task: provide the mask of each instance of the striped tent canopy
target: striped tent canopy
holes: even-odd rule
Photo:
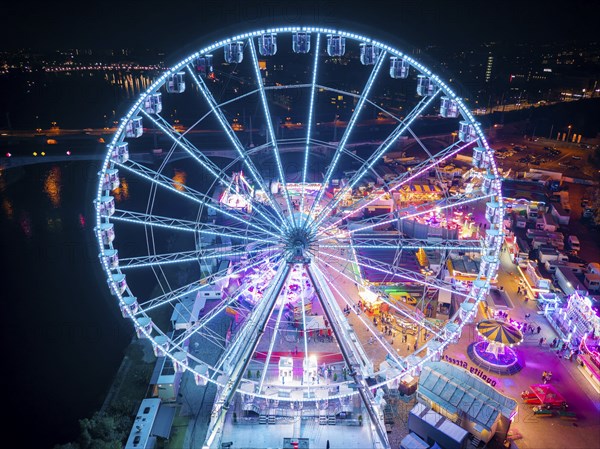
[[[502,345],[518,345],[523,339],[523,334],[513,326],[505,322],[494,320],[484,320],[477,324],[477,330],[479,334],[491,343],[494,343]]]

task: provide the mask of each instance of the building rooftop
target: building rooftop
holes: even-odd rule
[[[510,418],[517,409],[517,402],[499,393],[485,382],[463,369],[444,362],[429,362],[424,365],[419,381],[418,392],[452,413],[464,413],[475,423],[489,431],[500,415]]]

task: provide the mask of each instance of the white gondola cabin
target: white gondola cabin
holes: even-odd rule
[[[458,135],[459,139],[466,143],[471,142],[477,139],[476,123],[470,123],[466,121],[461,121],[459,124],[459,128]]]
[[[487,279],[490,283],[492,281],[496,274],[499,262],[498,256],[485,255],[481,258],[480,271],[481,275]]]
[[[188,366],[188,357],[186,352],[182,351],[178,351],[173,354],[173,362],[174,368],[176,373],[181,373],[185,372]]]
[[[363,65],[373,65],[377,59],[380,53],[380,48],[370,43],[360,43],[360,60]]]
[[[140,338],[146,338],[146,334],[150,335],[152,331],[152,322],[151,318],[147,317],[142,317],[137,320],[136,333],[139,339]]]
[[[495,150],[491,148],[488,148],[483,154],[480,168],[487,169],[491,169],[492,167],[492,162],[495,152]]]
[[[204,78],[210,75],[213,71],[213,66],[212,64],[213,58],[212,54],[207,54],[197,58],[195,63],[197,72],[200,76]]]
[[[126,137],[131,138],[137,138],[142,136],[143,132],[143,128],[142,117],[133,117],[127,122],[125,130]]]
[[[473,299],[478,299],[480,295],[482,295],[487,287],[488,286],[488,282],[486,280],[482,279],[477,279],[473,281],[472,286]]]
[[[127,287],[126,279],[126,275],[117,273],[110,276],[107,280],[112,294],[114,295],[123,294]]]
[[[96,231],[100,232],[100,237],[104,245],[108,245],[114,241],[115,236],[113,223],[102,223],[100,226],[99,231],[96,227]]]
[[[276,39],[277,33],[266,33],[262,34],[258,37],[258,47],[260,55],[265,56],[271,56],[276,54],[277,50],[277,43]]]
[[[424,75],[418,75],[417,80],[417,88],[416,90],[418,95],[424,97],[433,95],[435,92],[435,83],[431,79]]]
[[[151,114],[159,114],[162,110],[162,96],[160,92],[155,92],[157,93],[149,94],[144,100],[144,109],[146,113]]]
[[[102,190],[113,190],[120,186],[119,174],[118,169],[107,169],[103,175],[102,186]]]
[[[498,228],[487,229],[484,241],[485,241],[485,246],[489,248],[494,253],[494,249],[500,247],[504,238],[503,234]]]
[[[165,356],[170,347],[169,338],[164,335],[158,335],[154,340],[153,351],[156,357],[161,357]]]
[[[110,269],[114,269],[118,267],[119,265],[118,250],[114,249],[105,249],[104,252],[99,255],[102,259],[103,263]]]
[[[498,182],[498,179],[494,174],[490,173],[486,173],[483,177],[482,187],[481,188],[483,193],[486,195],[490,194],[494,185],[494,184]]]
[[[486,150],[484,147],[477,146],[473,148],[472,166],[476,168],[482,168],[483,157]]]
[[[308,53],[310,49],[310,34],[305,32],[295,32],[292,37],[292,46],[294,53]]]
[[[453,343],[459,342],[458,341],[460,337],[460,333],[458,332],[458,328],[459,328],[458,324],[454,322],[450,322],[445,325],[443,330],[444,332],[444,338],[448,340]]]
[[[173,74],[168,75],[165,85],[166,91],[169,93],[183,93],[186,87],[185,82],[185,72],[181,71]]]
[[[460,304],[459,315],[460,319],[464,322],[466,321],[470,322],[473,318],[473,314],[472,312],[476,304],[468,302],[463,302]]]
[[[244,43],[240,41],[240,42],[227,43],[224,47],[224,57],[226,62],[232,64],[241,63],[243,59],[243,49]]]
[[[121,305],[121,311],[124,318],[131,316],[130,315],[134,315],[138,311],[139,305],[136,297],[130,296],[124,296],[122,299],[123,303]]]
[[[459,106],[457,101],[451,98],[447,97],[442,97],[440,105],[440,116],[446,118],[454,118],[458,117],[459,113]]]
[[[129,158],[128,142],[122,142],[117,144],[112,148],[111,153],[111,160],[116,163],[122,163],[126,162]]]
[[[195,365],[194,372],[195,370],[194,378],[196,385],[201,386],[203,386],[207,384],[208,372],[208,367],[206,364],[202,363],[203,364],[199,364]]]
[[[346,44],[345,41],[345,37],[338,35],[327,35],[327,52],[329,56],[335,57],[339,57],[345,55],[345,48]]]
[[[402,58],[394,57],[390,57],[390,76],[395,79],[406,79],[409,74],[409,70],[410,66],[408,62]]]
[[[486,220],[490,223],[494,223],[495,224],[499,222],[500,218],[501,208],[499,203],[495,201],[491,201],[486,203],[486,207],[485,216]]]
[[[99,214],[103,217],[109,217],[113,215],[115,211],[115,202],[114,197],[110,196],[102,196],[98,202],[98,200],[94,200],[95,205],[97,206]]]

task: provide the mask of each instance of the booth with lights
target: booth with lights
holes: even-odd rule
[[[586,377],[598,392],[600,392],[600,319],[598,311],[594,309],[591,298],[576,291],[567,298],[566,302],[560,307],[555,308],[551,313],[546,314],[549,322],[563,341],[571,350],[570,357],[578,350],[577,359],[579,366],[585,373]]]

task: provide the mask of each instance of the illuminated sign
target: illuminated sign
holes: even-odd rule
[[[445,354],[444,360],[449,363],[453,364],[462,368],[470,372],[471,374],[480,378],[492,387],[496,387],[497,381],[493,378],[484,374],[484,371],[476,367],[469,367],[468,363],[462,360],[453,358]]]

